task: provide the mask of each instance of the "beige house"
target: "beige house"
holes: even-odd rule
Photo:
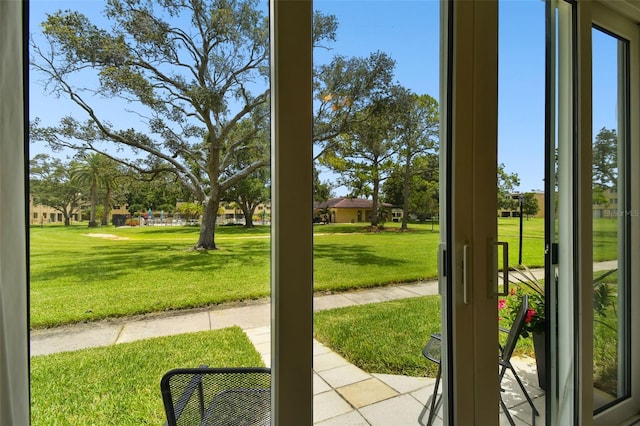
[[[233,202],[221,202],[218,212],[217,224],[245,224],[245,218],[242,209]],[[256,208],[254,212],[253,219],[254,224],[266,224],[270,223],[271,217],[271,206],[267,203],[261,203]]]
[[[29,220],[31,225],[41,225],[47,223],[60,223],[64,222],[63,214],[59,211],[49,206],[41,204],[35,203],[33,196],[29,196]],[[71,216],[71,222],[82,220],[81,219],[79,211],[74,211]]]
[[[31,225],[40,225],[48,223],[63,223],[64,219],[63,214],[59,211],[47,205],[36,203],[33,196],[30,194],[29,201],[29,220]],[[128,205],[114,205],[109,212],[109,219],[108,223],[111,223],[111,218],[116,215],[119,215],[129,217],[130,215],[127,209]],[[70,221],[75,222],[82,221],[81,213],[82,207],[78,208],[71,214]]]
[[[328,210],[328,221],[332,223],[363,223],[370,222],[373,209],[373,204],[372,200],[348,197],[333,198],[321,203],[314,203],[314,217],[318,217],[323,221],[325,215],[324,211]],[[392,205],[387,203],[381,203],[382,207],[386,208],[386,221],[392,221]]]

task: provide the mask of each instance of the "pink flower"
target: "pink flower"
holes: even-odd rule
[[[507,303],[506,299],[499,299],[498,304],[498,308],[500,309],[504,309],[506,307]]]
[[[529,308],[527,310],[525,321],[526,323],[530,323],[533,317],[536,313],[535,309]]]

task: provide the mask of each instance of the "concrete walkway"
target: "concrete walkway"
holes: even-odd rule
[[[425,424],[426,420],[425,406],[433,391],[434,379],[368,373],[349,363],[343,358],[314,339],[314,424],[324,426],[374,425],[387,426],[397,426]],[[243,329],[262,357],[267,366],[271,365],[270,307],[269,300],[246,304],[162,314],[34,331],[31,335],[31,355],[35,356],[122,343],[141,339],[238,326]],[[412,284],[400,285],[346,293],[315,296],[314,301],[314,311],[437,294],[437,282],[421,282]],[[505,400],[519,425],[525,425],[531,419],[530,412],[518,392],[511,392],[507,377]],[[532,371],[530,358],[521,361],[523,381],[533,383],[534,365]],[[534,390],[529,394],[539,397],[543,392]],[[540,406],[544,399],[536,398],[536,405]],[[443,424],[438,418],[434,425]]]

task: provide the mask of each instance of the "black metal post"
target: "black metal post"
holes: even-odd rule
[[[519,227],[519,257],[518,264],[522,266],[522,255],[523,227],[523,194],[519,194],[519,211],[520,215],[519,220],[520,218]]]

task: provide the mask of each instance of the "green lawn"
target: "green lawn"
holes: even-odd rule
[[[431,334],[441,331],[440,316],[440,296],[427,296],[416,298],[336,309],[318,312],[314,316],[314,333],[316,338],[351,362],[369,373],[398,374],[420,377],[435,377],[437,366],[424,358],[421,351],[428,341]],[[534,356],[532,338],[519,338],[515,353]],[[506,335],[501,333],[500,337],[504,343]],[[507,329],[510,324],[500,324]]]
[[[270,290],[270,228],[261,226],[250,229],[233,226],[217,228],[216,241],[220,249],[215,251],[191,251],[200,230],[194,227],[87,228],[84,224],[68,227],[57,226],[31,227],[31,270],[31,326],[35,328],[161,311],[207,306],[220,303],[269,297]],[[410,232],[397,232],[399,224],[387,224],[387,232],[369,233],[362,224],[344,224],[316,225],[314,229],[314,285],[316,291],[336,291],[436,278],[439,229],[429,224],[410,225]],[[543,266],[543,219],[524,220],[523,263],[531,267]],[[499,239],[510,242],[510,263],[518,264],[519,219],[499,219]],[[615,255],[615,240],[610,237],[610,224],[606,223],[602,231],[601,260]],[[114,235],[118,238],[90,237],[90,233]]]
[[[206,252],[189,250],[197,238],[198,229],[185,227],[99,228],[47,226],[31,228],[31,318],[33,328],[148,312],[202,306],[230,301],[266,297],[269,293],[270,228],[260,226],[250,230],[238,227],[220,227],[216,238],[220,251]],[[170,368],[206,364],[217,366],[262,365],[259,357],[240,329],[233,329],[183,335],[32,358],[32,405],[34,425],[65,424],[160,424],[164,421],[159,386],[160,377]],[[432,333],[440,330],[439,297],[431,296],[320,312],[315,315],[315,336],[367,372],[427,376],[435,375],[435,366],[422,357],[421,350]],[[397,224],[389,224],[390,231],[372,234],[359,225],[328,225],[315,227],[315,290],[334,291],[436,277],[437,227],[431,231],[431,224],[412,225],[410,232],[396,232]],[[524,221],[524,263],[533,267],[542,265],[543,247],[543,220]],[[615,256],[615,239],[610,233],[616,228],[609,222],[596,224],[596,236],[602,261]],[[499,239],[509,241],[511,246],[510,261],[517,264],[519,220],[499,219]],[[531,339],[521,339],[517,352],[532,354]],[[119,238],[89,237],[88,233],[111,234]]]
[[[33,357],[31,361],[31,398],[32,422],[33,426],[44,425],[159,425],[165,421],[160,385],[161,376],[168,370],[179,367],[196,367],[203,364],[228,367],[263,366],[259,355],[240,328],[234,327],[227,329],[151,339],[100,348]]]
[[[31,228],[31,327],[43,327],[158,311],[189,308],[233,301],[268,297],[270,292],[270,228],[259,227],[249,230],[239,227],[220,227],[216,237],[219,251],[189,251],[197,239],[198,229],[185,227],[99,228],[49,226]],[[430,225],[416,226],[410,233],[386,232],[375,234],[365,232],[363,226],[347,225],[316,226],[315,249],[315,290],[320,291],[335,291],[436,277],[436,252],[438,233],[432,232]],[[115,235],[118,239],[86,236],[91,233]]]
[[[317,339],[337,352],[350,362],[370,373],[401,374],[415,376],[435,376],[437,366],[429,362],[422,356],[421,352],[431,334],[440,331],[440,296],[427,296],[423,297],[344,308],[317,312],[314,316],[314,334]]]

